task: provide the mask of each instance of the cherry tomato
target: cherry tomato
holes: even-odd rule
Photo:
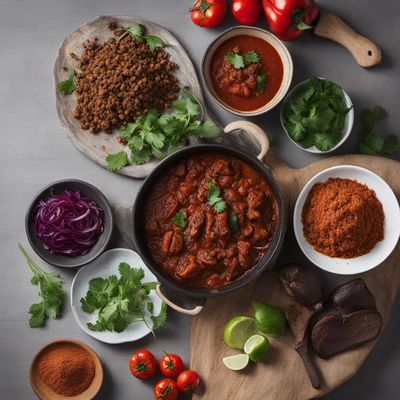
[[[192,21],[197,25],[201,27],[209,28],[218,26],[221,23],[225,16],[227,11],[227,5],[226,0],[196,0],[192,8],[190,9]]]
[[[182,393],[189,394],[195,392],[198,388],[200,384],[200,378],[198,374],[194,371],[190,370],[185,370],[178,376],[177,381],[177,385],[179,389]]]
[[[161,358],[160,363],[160,370],[163,375],[169,378],[175,378],[182,372],[184,368],[184,364],[182,358],[179,356],[175,354],[169,354],[167,353]]]
[[[257,23],[260,19],[262,14],[262,10],[260,0],[232,0],[232,13],[234,17],[240,24],[245,25],[253,25]]]
[[[166,379],[161,380],[155,385],[154,392],[155,398],[161,400],[174,400],[178,397],[179,393],[176,382],[168,378],[164,378]]]
[[[137,378],[141,380],[147,379],[152,377],[156,373],[158,364],[154,356],[150,351],[142,349],[136,352],[130,357],[129,362],[129,367],[132,374]]]

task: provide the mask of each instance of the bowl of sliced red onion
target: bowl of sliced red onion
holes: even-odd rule
[[[111,239],[113,228],[113,219],[111,206],[107,199],[101,191],[89,183],[74,179],[55,181],[48,185],[34,197],[27,210],[25,220],[26,233],[33,250],[45,261],[53,265],[61,267],[79,267],[92,261],[100,255],[107,247]]]

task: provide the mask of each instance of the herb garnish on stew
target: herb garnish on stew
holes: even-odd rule
[[[227,61],[231,64],[237,69],[239,69],[244,68],[246,64],[256,64],[260,62],[260,58],[258,54],[254,51],[248,51],[242,55],[236,52],[229,52],[226,56]]]
[[[178,211],[173,218],[172,222],[176,225],[184,229],[187,225],[187,215],[185,211]]]
[[[216,186],[214,182],[208,182],[207,185],[208,190],[207,199],[208,204],[214,208],[215,212],[219,213],[223,212],[226,208],[226,204],[221,197],[221,193],[220,188]]]
[[[292,95],[284,106],[283,115],[283,123],[290,137],[302,147],[308,148],[314,145],[318,150],[324,151],[328,151],[338,143],[343,136],[343,129],[345,125],[346,116],[350,109],[347,107],[343,91],[338,85],[326,79],[314,77],[306,82],[297,92]]]

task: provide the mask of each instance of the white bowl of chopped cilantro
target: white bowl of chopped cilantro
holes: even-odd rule
[[[284,101],[281,108],[281,123],[285,131],[294,144],[306,151],[312,153],[328,153],[333,151],[340,147],[350,135],[353,126],[354,118],[354,110],[352,102],[349,96],[339,85],[325,78],[313,77],[302,82],[296,86],[289,92]]]

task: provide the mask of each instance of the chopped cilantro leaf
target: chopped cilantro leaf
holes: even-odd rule
[[[128,163],[128,158],[127,154],[123,151],[113,154],[111,154],[107,155],[106,159],[107,163],[107,168],[111,171],[116,171],[121,169],[127,165]]]
[[[260,62],[260,58],[258,54],[254,51],[249,51],[243,54],[243,56],[244,62],[249,64],[252,63],[258,63]]]
[[[258,75],[256,81],[256,88],[257,92],[264,92],[266,83],[266,76],[264,75]]]
[[[226,208],[226,204],[220,196],[221,192],[218,186],[216,186],[214,182],[208,182],[207,185],[208,192],[207,196],[207,200],[208,204],[214,208],[215,212],[219,213],[223,212]]]
[[[172,222],[176,225],[182,228],[186,228],[187,224],[187,216],[186,212],[182,211],[178,211],[173,218]]]
[[[245,67],[243,56],[240,55],[232,52],[231,52],[226,55],[226,60],[237,69],[240,69]]]
[[[142,24],[135,24],[125,28],[123,33],[117,38],[117,43],[123,39],[123,38],[129,34],[136,39],[142,42],[145,41],[149,47],[150,51],[152,52],[158,47],[163,47],[167,44],[160,37],[152,35],[143,35],[145,29]]]
[[[66,95],[70,94],[74,92],[76,88],[76,83],[74,70],[72,68],[71,70],[68,79],[62,81],[58,83],[57,87],[57,91],[61,94]]]

